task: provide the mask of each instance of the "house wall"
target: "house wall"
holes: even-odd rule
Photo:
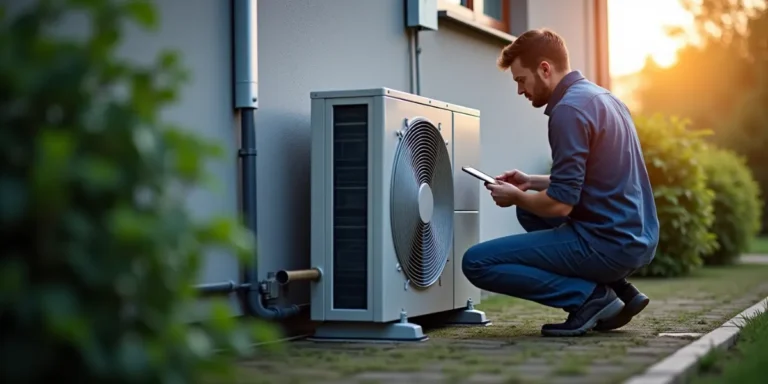
[[[527,10],[522,15],[513,13],[513,33],[521,33],[527,29],[544,27],[553,29],[565,39],[568,46],[572,68],[580,70],[590,79],[601,84],[606,83],[607,67],[607,36],[604,32],[605,28],[597,29],[602,23],[606,23],[605,14],[606,0],[511,0],[514,8]]]
[[[593,7],[594,1],[590,0],[530,0],[528,4],[528,21],[530,26],[537,27],[549,27],[559,33],[567,42],[570,56],[571,64],[574,69],[579,69],[588,77],[594,79],[595,75],[595,56]]]
[[[233,111],[231,29],[231,1],[193,0],[156,0],[160,24],[157,31],[148,32],[134,28],[126,29],[123,42],[118,53],[130,60],[150,63],[161,49],[172,49],[178,52],[190,76],[188,83],[179,92],[179,103],[164,111],[163,117],[188,129],[193,133],[218,141],[225,149],[226,157],[208,165],[208,171],[217,177],[215,186],[197,188],[187,196],[188,206],[195,217],[210,217],[214,215],[239,215],[238,195],[237,126],[238,119]],[[234,256],[214,251],[208,254],[201,268],[200,283],[208,283],[239,280],[240,267]],[[239,313],[240,307],[232,294],[232,308]]]
[[[301,0],[281,1],[261,0],[258,5],[259,109],[256,115],[258,164],[257,171],[259,280],[270,270],[309,268],[310,218],[310,92],[335,89],[385,87],[410,92],[411,78],[408,34],[405,29],[404,0]],[[133,60],[147,61],[161,48],[177,49],[191,74],[190,83],[182,90],[181,101],[164,115],[192,131],[222,142],[230,156],[209,166],[219,178],[217,189],[199,189],[189,196],[189,206],[196,215],[236,214],[238,205],[237,142],[237,118],[232,106],[231,1],[193,0],[157,0],[161,28],[151,34],[131,29],[127,33],[120,53]],[[422,31],[419,36],[421,48],[421,95],[481,110],[482,160],[476,167],[493,175],[515,167],[533,173],[546,173],[550,155],[547,143],[546,116],[517,94],[511,76],[496,69],[496,57],[507,42],[441,17],[438,31]],[[593,32],[587,25],[591,0],[514,0],[513,17],[528,28],[548,26],[563,34],[569,44],[573,67],[592,75],[590,36]],[[512,209],[499,209],[483,195],[481,206],[481,240],[522,232]],[[201,284],[238,279],[238,263],[228,255],[212,254],[207,257],[200,280]],[[287,300],[294,303],[308,303],[308,286],[300,284],[292,288]]]

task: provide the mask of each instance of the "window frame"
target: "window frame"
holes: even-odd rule
[[[445,0],[438,0],[438,9],[456,13],[460,17],[467,19],[484,26],[509,34],[511,30],[510,16],[511,10],[511,0],[501,0],[502,8],[502,20],[498,20],[483,13],[484,0],[467,0],[467,6],[452,3]]]
[[[608,22],[608,4],[607,0],[593,0],[594,29],[595,57],[595,83],[607,89],[611,90],[610,63],[609,49]]]

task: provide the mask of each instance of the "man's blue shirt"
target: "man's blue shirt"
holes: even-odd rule
[[[633,120],[626,106],[607,90],[585,79],[579,71],[573,71],[564,77],[554,91],[544,112],[549,116],[548,134],[553,158],[548,195],[555,200],[574,206],[568,218],[578,233],[597,251],[627,267],[639,267],[651,261],[657,247],[659,235],[659,224],[653,194]]]

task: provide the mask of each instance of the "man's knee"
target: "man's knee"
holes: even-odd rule
[[[523,278],[518,278],[504,279],[503,276],[508,273],[513,276],[520,275],[509,269],[503,273],[493,269],[499,267],[494,261],[493,245],[487,242],[474,245],[464,253],[462,261],[462,270],[464,275],[469,282],[476,287],[491,292],[500,293],[514,297],[526,298],[527,293],[531,291],[530,280]],[[520,265],[505,264],[506,267],[518,267],[528,272],[531,268]]]
[[[464,274],[467,279],[474,283],[487,267],[483,261],[487,256],[487,251],[486,251],[483,243],[479,243],[469,248],[463,255],[461,268]]]

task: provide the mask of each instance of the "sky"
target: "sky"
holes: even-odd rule
[[[682,43],[666,35],[664,26],[671,25],[690,27],[693,23],[693,18],[680,4],[678,0],[608,0],[608,7],[610,71],[612,77],[624,75],[639,71],[642,67],[647,56],[651,55],[660,66],[668,66],[674,64],[677,51]]]

